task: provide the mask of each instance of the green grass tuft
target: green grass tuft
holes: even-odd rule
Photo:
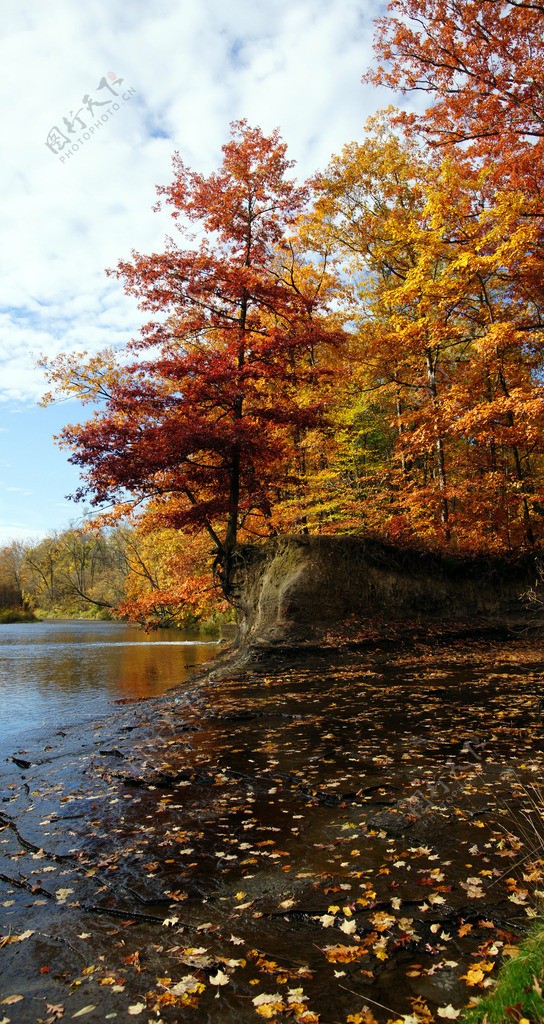
[[[520,946],[518,955],[501,967],[495,989],[475,1007],[465,1011],[460,1020],[464,1024],[517,1024],[524,1019],[533,1024],[542,1024],[544,1020],[544,923],[541,921],[533,927],[530,933]]]

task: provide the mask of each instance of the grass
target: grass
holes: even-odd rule
[[[520,945],[518,954],[503,965],[499,973],[495,989],[474,1007],[465,1011],[460,1020],[464,1024],[542,1024],[544,1020],[544,921],[534,925],[526,939]]]
[[[110,610],[99,607],[95,605],[83,609],[79,609],[67,606],[58,605],[52,608],[44,608],[38,607],[36,610],[40,620],[82,620],[105,621],[111,621],[113,616]]]
[[[22,608],[14,608],[10,609],[0,609],[0,624],[5,624],[21,622],[31,622],[36,621],[35,615],[31,612]]]

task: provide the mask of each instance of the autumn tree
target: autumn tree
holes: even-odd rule
[[[123,598],[117,608],[117,613],[150,628],[192,626],[203,620],[212,621],[217,614],[227,612],[228,605],[209,572],[209,544],[204,533],[187,534],[173,528],[150,529],[148,521],[144,520],[134,529],[120,528],[118,532],[122,540],[127,569]]]
[[[59,392],[102,404],[87,422],[66,427],[59,438],[84,476],[77,498],[89,498],[94,507],[113,503],[120,515],[151,502],[155,527],[208,531],[228,590],[229,568],[240,530],[266,534],[274,482],[291,455],[297,436],[319,420],[322,404],[315,392],[320,373],[317,354],[324,341],[336,343],[341,335],[323,319],[327,272],[325,264],[315,266],[294,249],[289,232],[307,201],[307,188],[299,188],[288,175],[292,165],[277,132],[268,137],[238,121],[224,147],[221,168],[207,177],[187,168],[179,156],[175,156],[173,184],[158,189],[161,200],[171,211],[186,247],[169,238],[163,251],[146,256],[135,252],[113,272],[152,317],[120,359],[112,352],[85,361],[78,357],[62,357],[49,367],[50,378]],[[198,227],[195,236],[188,232],[191,222]]]
[[[466,225],[475,244],[457,256],[457,272],[477,285],[472,312],[477,340],[468,369],[465,396],[461,398],[462,387],[457,382],[458,420],[452,430],[460,434],[471,429],[482,443],[485,437],[493,471],[486,474],[491,499],[508,477],[522,502],[525,541],[532,544],[542,508],[539,484],[543,400],[538,388],[542,377],[543,281],[544,247],[542,242],[544,169],[544,5],[510,0],[392,0],[377,27],[376,50],[380,63],[366,78],[399,90],[426,94],[430,103],[420,115],[397,111],[394,121],[429,144],[429,163],[437,166],[446,154],[456,162],[461,177],[475,175],[485,182],[485,200],[475,212],[477,231]],[[477,382],[487,381],[479,408],[469,396]],[[511,511],[513,496],[502,489],[502,507],[509,506],[508,523],[515,524]]]
[[[15,540],[0,548],[0,609],[18,607],[23,605],[24,597],[23,593],[24,579],[23,567],[26,547],[24,542]]]
[[[371,81],[407,92],[414,91],[429,96],[429,106],[423,114],[410,116],[407,120],[416,125],[430,143],[441,147],[463,143],[470,153],[498,163],[511,184],[520,171],[521,157],[523,174],[534,175],[534,163],[541,163],[544,134],[544,4],[518,0],[392,0],[385,16],[377,20],[375,42],[379,65],[364,77]]]
[[[35,544],[26,544],[21,569],[23,593],[31,605],[56,614],[74,614],[101,609],[114,611],[124,597],[128,567],[123,543],[118,531],[101,531],[73,527],[63,531],[53,532]]]
[[[520,193],[497,193],[485,169],[472,168],[461,158],[429,162],[426,149],[391,128],[391,115],[371,120],[364,142],[347,146],[316,181],[315,230],[333,234],[353,284],[352,321],[357,325],[356,358],[353,374],[378,416],[390,436],[391,452],[371,479],[357,482],[361,520],[400,538],[416,537],[432,543],[509,549],[532,544],[541,532],[544,439],[541,340],[538,298],[528,290],[524,268],[532,261],[537,233],[535,221],[519,216],[524,200]]]

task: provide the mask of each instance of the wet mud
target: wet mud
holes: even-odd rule
[[[247,1023],[265,1020],[329,1024],[396,1020],[407,1014],[424,1021],[448,1007],[456,1011],[487,991],[504,959],[511,956],[538,909],[544,891],[541,698],[544,694],[544,648],[521,637],[504,640],[436,639],[369,645],[362,649],[280,656],[221,679],[215,666],[195,680],[193,691],[111,705],[111,715],[86,727],[62,728],[4,752],[0,767],[0,1023],[26,1024],[64,1020]]]

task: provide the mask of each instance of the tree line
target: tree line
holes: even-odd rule
[[[44,365],[52,387],[46,399],[75,397],[95,408],[89,420],[64,427],[60,440],[83,479],[75,499],[89,501],[104,528],[134,531],[141,538],[166,538],[172,572],[157,589],[166,604],[193,603],[198,612],[210,564],[224,596],[232,596],[232,569],[239,543],[280,533],[360,531],[407,544],[451,551],[492,551],[508,555],[542,546],[544,537],[543,242],[544,38],[542,5],[501,0],[392,0],[376,31],[377,64],[365,78],[399,91],[426,93],[430,104],[421,115],[392,107],[368,121],[360,141],[351,142],[308,182],[297,184],[281,137],[235,121],[218,170],[205,177],[174,156],[172,183],[158,188],[159,202],[169,208],[178,231],[153,255],[134,253],[111,270],[149,318],[125,350],[114,347],[96,356],[70,352]],[[143,616],[148,598],[136,589],[127,598]]]
[[[179,533],[172,530],[147,536],[127,526],[93,529],[88,525],[81,528],[73,527],[61,532],[55,532],[37,541],[13,541],[0,548],[0,622],[13,613],[35,613],[41,617],[91,617],[95,618],[126,617],[146,625],[168,627],[195,624],[200,618],[211,619],[223,607],[202,565],[200,577],[193,547],[191,548],[190,569],[183,539]]]

